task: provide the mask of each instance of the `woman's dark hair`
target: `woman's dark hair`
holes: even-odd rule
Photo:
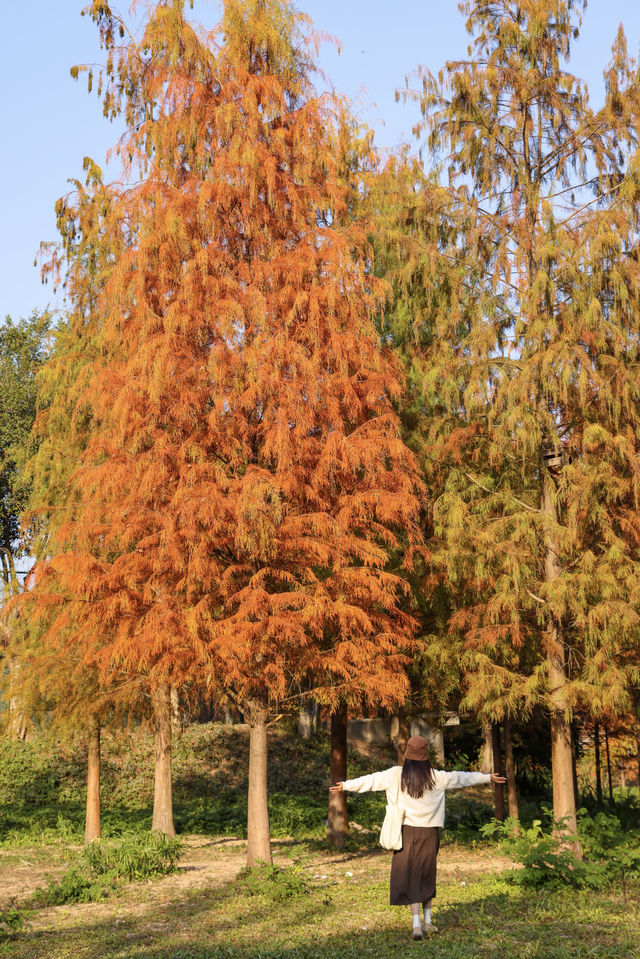
[[[406,792],[413,798],[420,798],[426,790],[432,790],[435,784],[435,780],[432,767],[429,760],[425,760],[421,761],[417,760],[405,759],[401,776],[401,789]]]

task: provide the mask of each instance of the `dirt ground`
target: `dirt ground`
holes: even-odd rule
[[[246,842],[243,840],[197,836],[182,837],[185,847],[177,873],[153,881],[152,887],[159,900],[165,900],[187,889],[194,890],[224,885],[234,879],[246,864]],[[54,848],[35,847],[8,851],[0,850],[0,907],[30,899],[38,887],[44,886],[48,878],[56,878],[68,868],[63,852]],[[490,872],[497,872],[514,865],[510,860],[493,855],[490,859],[471,857],[461,848],[444,846],[438,858],[438,877],[464,881],[464,877]],[[380,858],[390,854],[378,848],[364,852],[313,855],[302,867],[311,872],[313,877],[320,873],[331,879],[334,874],[343,873],[346,863],[362,872],[375,865],[379,869]],[[292,843],[277,840],[273,843],[274,861],[285,866],[290,860],[287,854]],[[108,908],[107,903],[86,905],[92,909]]]

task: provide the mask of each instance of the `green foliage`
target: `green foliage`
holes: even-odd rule
[[[270,902],[281,903],[287,900],[307,896],[309,892],[309,887],[300,869],[295,867],[282,868],[264,863],[260,863],[252,868],[246,868],[240,873],[236,884],[241,893],[251,896],[265,896]]]
[[[640,827],[636,819],[635,829],[625,828],[619,817],[611,813],[599,812],[594,816],[588,815],[587,810],[581,809],[579,815],[578,837],[584,854],[582,859],[578,859],[569,843],[572,837],[565,834],[560,838],[551,828],[545,828],[540,820],[534,820],[530,828],[520,827],[511,818],[503,824],[494,819],[479,830],[485,838],[499,839],[509,855],[523,867],[509,874],[510,881],[523,886],[538,888],[545,887],[555,889],[565,886],[581,888],[602,889],[614,881],[627,882],[630,878],[640,879]]]
[[[6,587],[16,588],[14,559],[27,552],[30,537],[21,538],[20,518],[28,497],[28,488],[21,473],[26,461],[35,450],[35,441],[31,432],[36,413],[36,374],[47,355],[50,315],[34,312],[31,316],[14,323],[9,316],[0,327],[0,550],[2,554],[2,575]]]
[[[175,871],[183,846],[178,839],[170,839],[159,833],[151,833],[141,836],[130,836],[114,842],[96,840],[83,848],[75,863],[69,867],[59,880],[49,879],[47,887],[39,891],[37,898],[45,905],[58,905],[69,902],[95,902],[105,898],[116,891],[123,881],[141,881],[155,878]]]
[[[46,733],[41,733],[31,742],[0,740],[0,842],[10,845],[30,845],[59,841],[82,842],[86,780],[86,746],[62,745]],[[248,730],[220,724],[192,724],[173,740],[174,817],[178,832],[246,837],[248,746]],[[272,836],[323,840],[325,830],[330,743],[324,734],[308,742],[279,729],[270,733],[269,758],[269,807]],[[106,839],[146,832],[150,828],[153,796],[153,744],[150,732],[139,729],[117,735],[103,733],[102,778],[102,834]],[[384,813],[384,799],[378,794],[350,797],[350,818],[364,828],[353,832],[352,841],[356,845],[380,827]],[[349,775],[354,777],[393,762],[392,753],[380,747],[372,758],[366,759],[353,749],[349,749]]]
[[[460,794],[450,793],[446,800],[446,813],[445,838],[454,837],[458,842],[478,839],[481,828],[491,820],[493,813],[493,806],[470,797]]]
[[[115,875],[105,874],[99,877],[95,877],[88,875],[77,868],[72,867],[67,870],[59,880],[48,878],[46,887],[38,890],[35,898],[40,905],[47,906],[61,905],[74,902],[97,902],[108,897],[116,891],[117,885]]]
[[[0,912],[0,943],[10,938],[21,931],[24,921],[24,917],[21,911],[14,907],[10,907]]]
[[[144,836],[129,836],[116,842],[104,842],[98,839],[83,848],[82,857],[94,875],[101,876],[112,874],[127,881],[142,881],[175,871],[183,846],[177,838],[169,838],[157,831]]]
[[[627,809],[624,807],[615,813],[601,811],[594,816],[581,815],[579,822],[579,833],[582,844],[591,863],[598,865],[608,879],[615,879],[625,882],[633,877],[640,878],[640,817],[636,799],[634,823],[625,822]]]

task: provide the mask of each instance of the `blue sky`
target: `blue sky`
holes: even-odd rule
[[[56,240],[54,201],[69,189],[66,178],[81,176],[83,156],[90,155],[102,166],[107,152],[120,131],[103,119],[98,99],[87,93],[85,77],[73,82],[68,72],[73,63],[101,61],[94,23],[81,15],[83,0],[27,0],[23,3],[1,0],[4,42],[0,60],[1,118],[4,145],[0,153],[0,180],[5,186],[1,207],[2,253],[0,260],[0,321],[7,313],[16,318],[40,307],[60,305],[49,286],[42,286],[33,260],[41,240]],[[325,45],[319,63],[339,91],[353,98],[358,114],[376,130],[378,145],[392,147],[411,138],[411,128],[417,117],[416,105],[395,104],[394,92],[421,63],[436,72],[445,61],[465,54],[468,40],[456,0],[299,0],[298,5],[310,15],[318,28],[340,39],[343,48],[339,56],[334,46]],[[590,0],[580,37],[572,57],[572,71],[588,81],[595,103],[601,99],[602,75],[619,22],[624,24],[631,53],[637,54],[640,44],[640,3],[636,0]],[[215,19],[216,1],[201,2],[195,8],[207,9],[207,20]],[[126,9],[128,1],[112,1],[113,8]]]

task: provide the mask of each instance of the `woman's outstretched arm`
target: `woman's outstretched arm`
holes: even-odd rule
[[[485,774],[477,772],[455,771],[448,772],[442,771],[436,771],[436,781],[438,786],[443,789],[461,789],[469,786],[492,783],[502,783],[506,782],[506,778],[493,773],[489,774]]]
[[[386,770],[366,775],[358,778],[337,783],[330,787],[330,792],[348,791],[358,793],[372,791],[383,791],[393,787],[397,767],[392,767]]]

